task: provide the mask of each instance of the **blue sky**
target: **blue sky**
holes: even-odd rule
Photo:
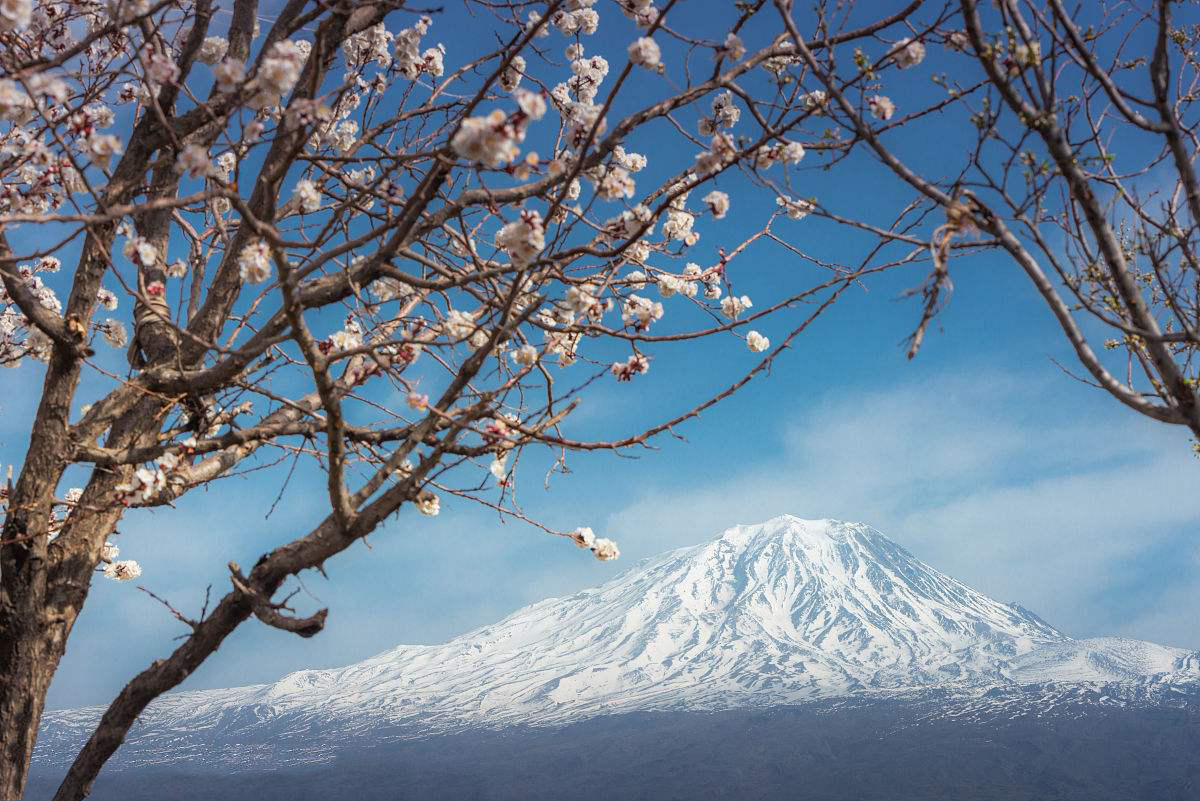
[[[462,501],[444,497],[442,515],[431,520],[406,509],[362,544],[327,564],[329,579],[306,573],[299,608],[330,607],[327,630],[307,641],[249,621],[184,685],[192,689],[273,681],[293,669],[345,665],[401,643],[436,643],[497,619],[524,604],[600,583],[655,552],[707,540],[734,523],[759,521],[781,513],[858,520],[872,524],[934,566],[1001,600],[1018,601],[1073,636],[1122,635],[1200,649],[1200,495],[1193,490],[1199,467],[1185,432],[1142,419],[1059,370],[1073,358],[1054,321],[1017,267],[999,256],[962,258],[953,268],[955,292],[915,361],[907,362],[902,342],[919,318],[917,302],[899,297],[924,279],[925,266],[898,271],[851,292],[779,359],[770,374],[679,430],[687,441],[665,438],[631,456],[600,454],[572,457],[570,475],[554,477],[547,492],[535,459],[520,477],[520,502],[530,515],[560,529],[586,524],[621,544],[622,560],[604,565],[566,543]],[[319,474],[309,469],[289,484],[269,520],[263,500],[279,492],[283,474],[255,474],[218,483],[164,511],[131,513],[119,528],[122,553],[144,565],[142,584],[189,613],[197,611],[209,583],[217,597],[228,589],[226,562],[252,564],[263,550],[309,529],[324,513]],[[50,693],[49,707],[105,703],[135,671],[168,652],[183,629],[162,607],[130,585],[97,580]],[[731,337],[657,356],[639,394],[609,383],[586,397],[575,424],[580,435],[624,432],[692,405],[688,402],[729,383],[753,363],[743,344]],[[810,159],[799,186],[834,209],[884,213],[909,195],[862,160],[850,160],[831,176]],[[38,365],[0,373],[0,464],[19,463],[41,378]],[[757,298],[778,294],[807,269],[779,249],[762,248],[736,266],[735,287]],[[865,246],[832,225],[813,219],[779,224],[810,252],[843,262],[861,259]],[[701,252],[757,224],[761,207],[736,202],[721,228],[706,229]],[[450,44],[449,65],[472,42],[439,18],[429,38]],[[609,13],[595,42],[625,41],[632,29]],[[801,312],[756,327],[779,340]],[[914,147],[926,168],[937,170],[938,150]]]

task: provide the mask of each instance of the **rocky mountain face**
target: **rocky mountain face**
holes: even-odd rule
[[[602,716],[650,713],[682,715],[747,713],[785,707],[902,707],[904,720],[976,719],[1049,714],[1085,717],[1100,709],[1190,708],[1200,696],[1200,653],[1121,638],[1074,640],[1018,605],[997,602],[928,566],[878,532],[862,524],[781,516],[761,524],[734,527],[710,542],[653,557],[600,587],[533,605],[439,646],[400,646],[344,669],[299,671],[271,685],[172,694],[153,703],[113,764],[115,769],[208,765],[234,771],[335,760],[352,743],[396,743],[480,731],[575,726]],[[102,711],[98,708],[47,712],[34,766],[49,773],[69,760]]]

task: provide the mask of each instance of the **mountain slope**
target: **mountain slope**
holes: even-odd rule
[[[122,753],[139,765],[194,758],[219,759],[222,752],[242,765],[262,760],[309,761],[346,737],[410,736],[516,724],[566,724],[599,715],[640,710],[715,710],[800,704],[820,699],[940,696],[975,699],[992,709],[1014,703],[1055,704],[1058,697],[1091,698],[1097,687],[1115,685],[1102,697],[1122,703],[1168,697],[1178,688],[1200,687],[1197,653],[1128,640],[1073,640],[1019,606],[999,603],[924,564],[872,528],[859,524],[781,517],[756,525],[735,527],[711,542],[654,557],[598,588],[533,605],[440,646],[401,646],[344,669],[296,672],[271,685],[173,694],[153,703]],[[35,759],[58,762],[85,736],[99,709],[48,712]]]

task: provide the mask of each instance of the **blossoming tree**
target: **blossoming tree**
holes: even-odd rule
[[[1083,371],[1081,378],[1139,414],[1192,432],[1193,448],[1200,454],[1200,404],[1196,358],[1200,344],[1200,186],[1197,174],[1200,19],[1183,4],[1162,0],[1144,3],[1066,6],[1061,0],[959,0],[953,15],[894,48],[893,65],[904,70],[923,61],[928,44],[947,54],[946,74],[933,76],[944,98],[943,109],[963,137],[961,151],[938,149],[931,168],[926,138],[911,135],[904,141],[882,137],[874,118],[891,118],[896,106],[887,98],[873,97],[864,108],[858,93],[845,91],[848,73],[808,46],[784,2],[775,2],[810,83],[827,91],[826,117],[843,135],[863,143],[880,167],[908,185],[915,195],[913,214],[932,214],[945,221],[929,232],[932,272],[919,292],[925,308],[910,342],[910,358],[919,350],[927,326],[949,298],[952,240],[966,241],[1003,255],[1006,263],[1025,274],[1056,321]],[[860,52],[853,68],[866,82],[884,82],[879,65]],[[912,131],[929,109],[925,105],[896,120]],[[931,135],[944,135],[947,117],[936,119]]]
[[[172,609],[189,631],[176,649],[129,680],[80,752],[55,798],[80,799],[146,705],[184,680],[248,618],[307,637],[321,630],[327,612],[297,613],[280,596],[288,582],[360,541],[396,512],[435,517],[446,497],[470,499],[524,520],[512,492],[522,454],[535,447],[556,453],[638,448],[727,397],[758,375],[840,295],[873,273],[928,257],[905,215],[878,225],[842,220],[795,183],[799,163],[831,166],[898,112],[874,77],[921,61],[921,37],[942,29],[950,11],[936,11],[918,27],[910,18],[921,2],[871,20],[826,8],[793,17],[786,3],[747,0],[713,15],[680,13],[690,3],[640,0],[468,0],[463,11],[487,20],[495,46],[460,53],[437,43],[437,21],[390,1],[143,0],[0,0],[0,364],[41,373],[42,387],[22,463],[6,479],[0,552],[0,797],[20,797],[48,688],[94,578],[134,581],[142,571],[114,533],[122,517],[150,507],[168,515],[172,501],[249,466],[304,456],[327,488],[329,514],[244,569],[230,562],[228,590],[194,617]],[[747,348],[718,392],[664,408],[659,422],[594,441],[571,436],[572,414],[581,397],[611,381],[633,397],[655,364],[706,339],[739,337]],[[813,259],[794,239],[811,213],[875,242],[856,265]],[[746,254],[767,247],[798,265],[774,296],[751,298],[737,286],[749,269]],[[619,556],[616,544],[586,528],[544,528],[605,561]],[[741,203],[749,210],[736,238],[700,237]],[[839,138],[826,116],[835,97],[838,119],[855,119],[856,141]],[[600,22],[623,34],[596,37]],[[842,77],[832,65],[863,63]]]

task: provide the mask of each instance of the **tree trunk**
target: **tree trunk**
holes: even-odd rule
[[[67,626],[60,622],[50,623],[43,615],[22,605],[0,612],[0,703],[0,799],[21,799],[48,689],[64,650]]]

